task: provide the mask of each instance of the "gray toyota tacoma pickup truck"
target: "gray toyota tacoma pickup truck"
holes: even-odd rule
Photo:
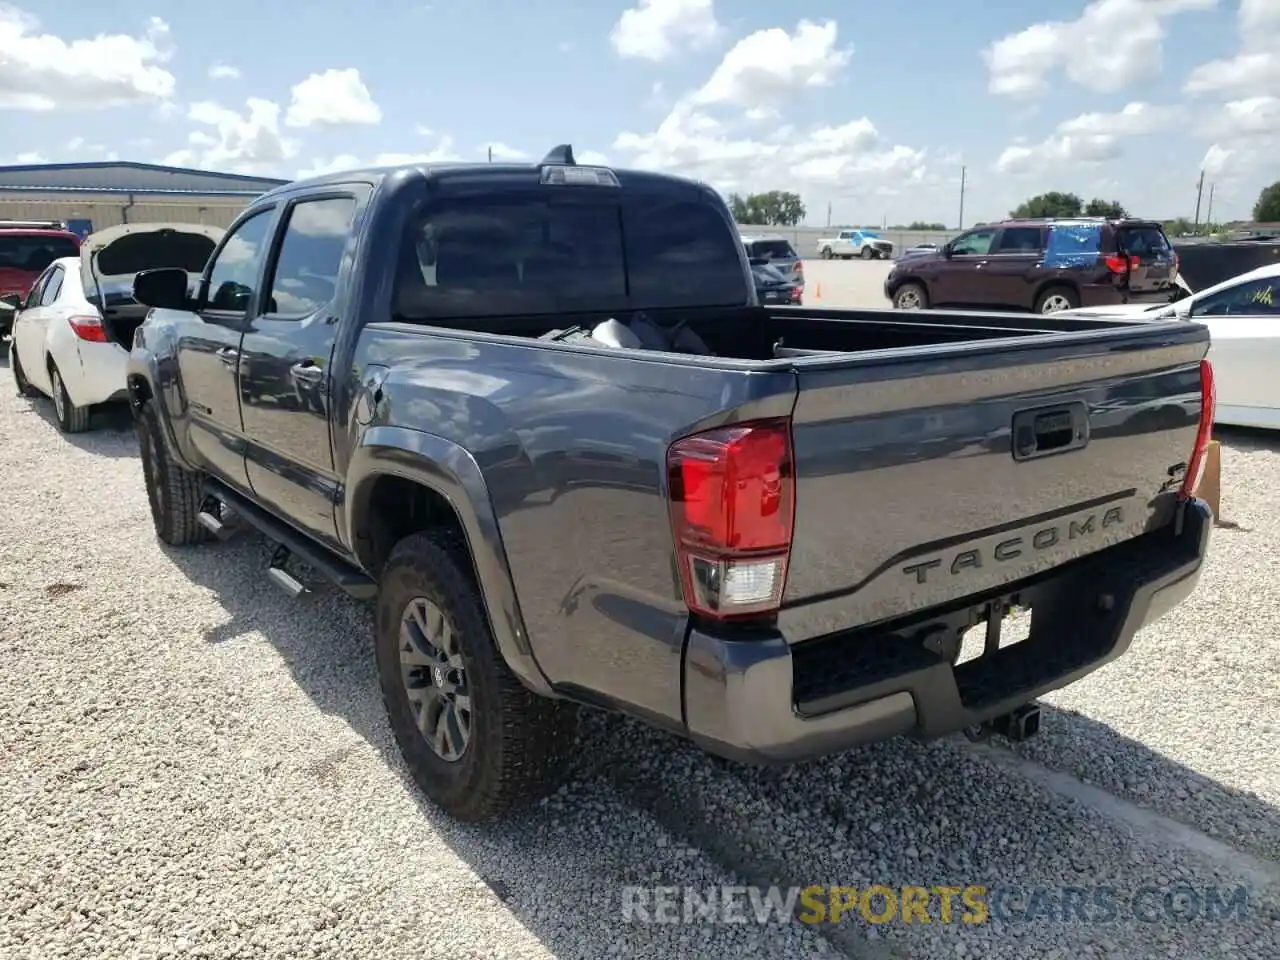
[[[1214,395],[1207,328],[1194,323],[761,306],[727,205],[708,186],[670,176],[579,165],[566,145],[534,164],[433,164],[348,172],[288,184],[254,200],[230,228],[198,280],[169,269],[139,274],[133,293],[150,311],[134,337],[127,380],[156,533],[170,546],[215,540],[249,525],[275,546],[265,574],[294,596],[314,582],[294,560],[376,607],[375,657],[390,724],[413,777],[435,802],[461,819],[492,818],[553,788],[572,745],[578,704],[622,711],[741,762],[793,762],[892,737],[1034,733],[1037,696],[1070,683],[1125,652],[1138,630],[1192,593],[1205,558],[1213,516],[1194,494],[1209,437]],[[1029,637],[1009,644],[1005,613],[1029,609]],[[961,634],[986,630],[982,655],[959,662]]]

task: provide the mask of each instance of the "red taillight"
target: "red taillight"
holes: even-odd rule
[[[78,338],[85,341],[104,343],[108,341],[101,319],[96,316],[71,316],[68,322]]]
[[[1209,360],[1205,359],[1200,362],[1201,411],[1200,419],[1193,451],[1189,461],[1180,493],[1180,499],[1186,500],[1193,497],[1200,483],[1204,471],[1206,455],[1211,438],[1216,406],[1216,388],[1212,366]]]
[[[791,291],[791,301],[800,302],[802,298],[802,292],[800,286],[794,286]]]
[[[777,419],[745,423],[704,432],[675,442],[668,451],[668,493],[675,546],[686,606],[695,613],[721,620],[776,612],[782,599],[792,539],[795,501],[792,446],[789,420]]]
[[[798,276],[803,275],[803,262],[797,260],[794,265],[794,273]]]
[[[1140,266],[1141,260],[1139,256],[1109,255],[1104,257],[1104,263],[1112,273],[1120,274],[1125,273]]]

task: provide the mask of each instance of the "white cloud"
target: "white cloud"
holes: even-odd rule
[[[1094,91],[1113,91],[1160,73],[1166,19],[1182,12],[1213,9],[1218,0],[1093,0],[1075,21],[1043,21],[994,42],[982,53],[990,74],[988,89],[994,94],[1021,97],[1037,96],[1047,91],[1049,75],[1061,69],[1071,82]]]
[[[761,30],[746,36],[731,48],[705,84],[691,99],[698,104],[733,104],[750,108],[771,104],[809,89],[830,86],[850,60],[852,48],[836,48],[838,29],[834,20],[819,24],[802,19],[793,34],[779,27]]]
[[[171,56],[168,25],[160,18],[151,17],[144,35],[100,34],[90,39],[67,40],[41,31],[38,19],[11,6],[0,6],[0,109],[43,111],[59,109],[93,109],[167,100],[175,91],[175,77],[162,66]]]
[[[302,179],[339,171],[382,166],[393,166],[422,163],[458,162],[463,159],[455,148],[453,138],[442,135],[434,148],[428,151],[404,153],[386,152],[367,160],[352,154],[342,154],[329,159],[316,158],[306,167],[297,172],[297,178]]]
[[[358,68],[330,69],[318,74],[312,74],[292,87],[290,104],[285,119],[286,127],[330,127],[348,125],[372,125],[381,122],[382,113],[362,80]]]
[[[623,12],[610,33],[610,42],[620,57],[656,61],[667,60],[683,49],[703,49],[715,43],[720,35],[721,29],[715,17],[712,0],[639,0],[638,5]]]
[[[1247,96],[1280,96],[1280,22],[1280,4],[1273,0],[1241,0],[1238,16],[1240,48],[1234,57],[1210,61],[1194,69],[1187,79],[1184,90],[1191,94],[1231,94]]]
[[[1008,174],[1042,173],[1047,170],[1078,164],[1101,163],[1123,155],[1123,138],[1149,135],[1172,128],[1184,114],[1178,106],[1158,106],[1140,102],[1132,102],[1116,113],[1086,113],[1060,123],[1051,136],[1036,144],[1016,142],[1005,149],[995,163],[996,172]]]
[[[167,165],[193,167],[244,173],[275,174],[284,162],[296,156],[300,146],[297,141],[282,136],[280,128],[280,106],[275,102],[259,98],[248,98],[244,115],[213,102],[205,101],[192,104],[186,116],[199,127],[188,136],[188,146],[165,157],[161,162]]]
[[[236,67],[220,63],[215,63],[209,68],[208,75],[211,79],[239,79],[241,76],[241,71]]]

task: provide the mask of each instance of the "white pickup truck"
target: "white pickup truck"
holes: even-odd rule
[[[847,259],[858,257],[865,259],[889,259],[893,253],[893,243],[868,230],[852,229],[839,231],[835,237],[820,239],[817,244],[817,253],[822,259],[829,260],[834,258]]]

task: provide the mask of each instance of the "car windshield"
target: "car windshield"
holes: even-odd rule
[[[56,259],[78,255],[78,248],[74,240],[64,237],[13,233],[0,230],[0,268],[16,269],[39,274]]]

